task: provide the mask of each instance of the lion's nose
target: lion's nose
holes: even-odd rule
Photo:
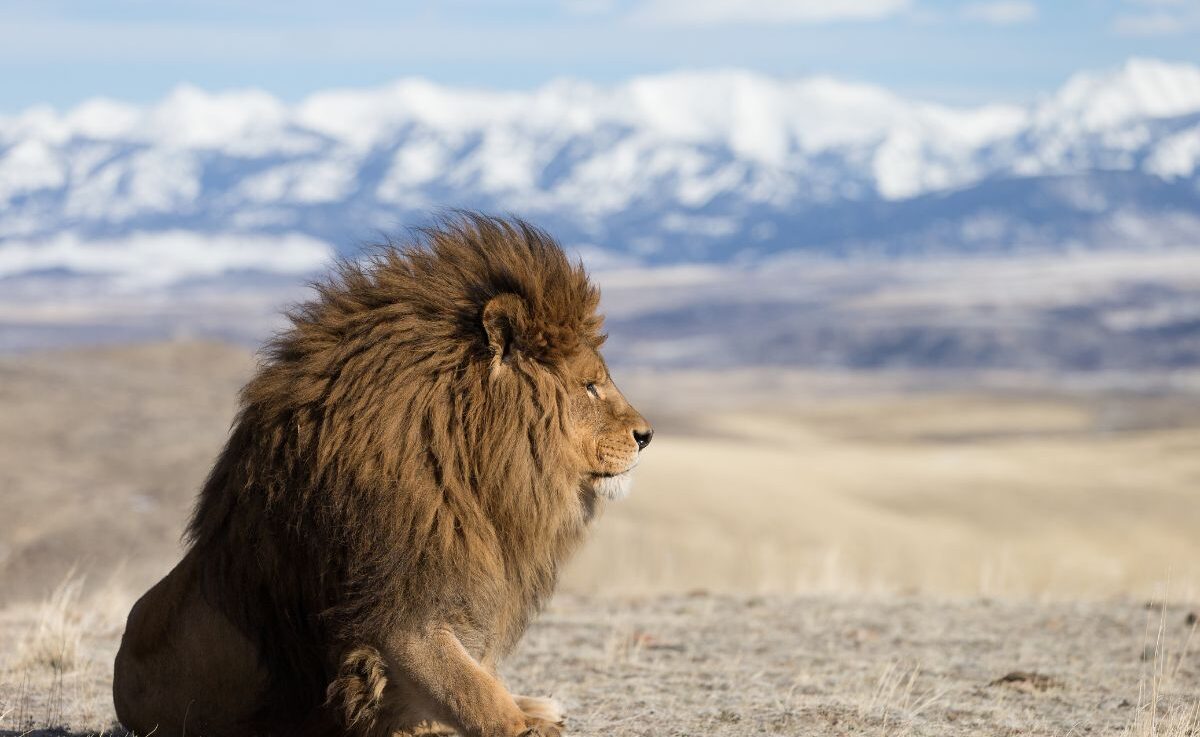
[[[643,430],[633,430],[633,437],[638,446],[639,451],[643,449],[649,445],[653,437],[654,431],[650,428]]]

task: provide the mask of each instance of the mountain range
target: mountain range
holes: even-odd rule
[[[1056,91],[1026,105],[998,104],[967,108],[914,101],[877,87],[820,77],[785,81],[740,71],[696,71],[635,78],[610,88],[564,79],[527,92],[454,89],[411,78],[378,89],[325,91],[289,105],[261,91],[206,92],[186,85],[147,107],[96,98],[64,113],[40,107],[0,118],[0,278],[60,272],[97,273],[152,285],[234,271],[301,272],[428,218],[439,207],[461,207],[517,213],[545,226],[596,264],[760,263],[785,254],[886,257],[1200,246],[1200,67],[1135,58],[1116,70],[1077,74]]]

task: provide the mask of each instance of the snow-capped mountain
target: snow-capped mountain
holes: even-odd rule
[[[257,91],[211,93],[183,86],[155,105],[142,107],[95,99],[63,114],[42,107],[0,119],[0,278],[56,270],[108,273],[159,283],[234,270],[300,272],[314,269],[335,250],[347,253],[405,225],[425,222],[433,208],[462,207],[517,213],[546,226],[572,246],[622,262],[746,261],[787,252],[914,254],[1119,247],[1200,246],[1200,67],[1135,59],[1111,73],[1076,75],[1055,93],[1026,106],[956,108],[908,100],[879,88],[820,77],[788,82],[741,72],[691,72],[636,78],[613,88],[562,80],[525,93],[453,89],[410,78],[381,89],[324,91],[291,106]]]

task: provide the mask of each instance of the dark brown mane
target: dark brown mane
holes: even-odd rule
[[[275,676],[272,720],[293,705],[319,703],[337,665],[329,658],[345,643],[366,642],[437,607],[463,612],[465,632],[485,625],[494,630],[478,634],[511,645],[555,582],[557,564],[582,535],[589,500],[580,500],[580,462],[566,439],[564,364],[579,348],[602,343],[597,291],[548,235],[520,221],[463,213],[425,230],[409,245],[390,244],[364,264],[344,263],[313,300],[291,311],[292,327],[269,345],[263,364],[245,389],[231,436],[201,493],[187,532],[207,600],[227,614],[259,648]],[[501,295],[513,295],[507,323],[513,355],[495,356],[483,324],[485,305]],[[498,359],[514,370],[494,371]]]

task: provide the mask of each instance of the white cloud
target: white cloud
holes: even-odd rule
[[[840,21],[865,21],[883,19],[905,11],[911,6],[911,0],[841,0],[835,3],[828,0],[648,0],[633,11],[632,17],[636,20],[655,24],[703,26],[729,23],[734,24],[773,23],[816,24]]]
[[[1116,18],[1113,24],[1114,30],[1123,35],[1134,36],[1148,36],[1169,35],[1182,32],[1187,29],[1187,24],[1183,18],[1169,13],[1153,13],[1137,15],[1123,15]]]
[[[1145,11],[1119,15],[1113,20],[1112,27],[1117,34],[1128,36],[1156,36],[1175,35],[1200,30],[1200,3],[1196,0],[1131,0],[1130,4],[1145,7]]]
[[[975,2],[967,4],[962,11],[962,15],[966,19],[994,25],[1011,25],[1028,22],[1038,18],[1038,9],[1036,5],[1028,0],[996,0],[988,2]]]
[[[8,241],[0,252],[0,278],[39,270],[62,269],[87,274],[110,275],[116,277],[120,286],[130,289],[164,286],[189,278],[215,276],[232,271],[251,270],[283,274],[311,274],[327,266],[334,252],[329,244],[302,233],[287,233],[277,236],[237,234],[204,234],[181,230],[155,232],[133,232],[108,239],[91,240],[69,231],[38,241]]]

